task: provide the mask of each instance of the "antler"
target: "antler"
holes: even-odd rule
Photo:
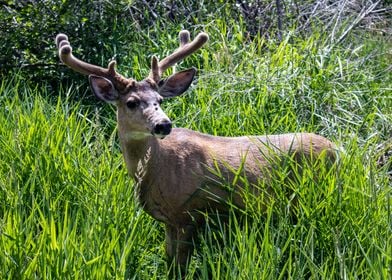
[[[58,34],[56,37],[56,45],[59,50],[59,56],[62,62],[69,67],[74,70],[80,73],[87,75],[93,74],[95,75],[104,77],[110,80],[118,90],[122,90],[126,88],[130,81],[124,77],[116,72],[115,69],[116,61],[111,61],[108,65],[107,69],[91,64],[82,61],[73,56],[72,52],[72,48],[68,39],[67,35],[63,34]]]
[[[208,35],[203,32],[199,33],[193,41],[189,43],[190,37],[190,33],[186,30],[182,30],[179,34],[180,47],[171,54],[159,62],[157,57],[155,56],[152,57],[151,66],[151,70],[149,76],[149,78],[154,80],[157,84],[161,78],[162,73],[171,66],[175,65],[178,62],[191,54],[196,51],[204,45],[208,40]]]

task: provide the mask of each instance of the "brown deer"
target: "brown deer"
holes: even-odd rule
[[[240,209],[246,207],[243,196],[245,182],[233,184],[234,190],[230,191],[222,185],[222,181],[232,182],[234,177],[233,170],[242,170],[253,193],[268,192],[269,182],[273,179],[271,173],[277,158],[288,155],[301,166],[303,158],[316,158],[322,155],[334,162],[335,155],[335,145],[324,137],[310,133],[298,133],[262,136],[225,137],[213,136],[182,128],[172,128],[172,123],[160,106],[162,99],[182,95],[191,84],[196,72],[194,68],[175,73],[165,79],[160,79],[164,71],[200,48],[208,41],[208,34],[200,33],[192,42],[188,31],[184,30],[179,33],[180,47],[170,55],[159,62],[156,56],[152,57],[150,75],[140,82],[121,76],[115,69],[115,61],[110,62],[107,69],[80,61],[72,55],[72,49],[66,35],[62,34],[57,35],[56,41],[61,61],[75,71],[88,75],[92,90],[97,97],[104,101],[116,105],[117,109],[118,133],[122,151],[129,173],[136,181],[136,195],[144,210],[156,219],[164,223],[166,227],[166,251],[169,262],[180,268],[186,266],[193,249],[193,240],[196,228],[206,222],[203,213],[210,211],[217,213],[225,213],[229,211],[228,201]]]

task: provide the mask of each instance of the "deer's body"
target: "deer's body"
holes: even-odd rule
[[[136,196],[146,212],[166,225],[166,246],[169,259],[175,258],[180,265],[186,265],[192,250],[192,242],[196,228],[202,226],[204,222],[203,212],[210,211],[224,213],[229,211],[228,203],[233,203],[240,208],[244,208],[245,204],[242,198],[242,185],[238,182],[235,193],[227,191],[221,184],[233,182],[234,172],[243,169],[249,185],[254,186],[254,192],[260,192],[260,182],[267,183],[263,186],[267,189],[272,161],[276,160],[279,155],[285,156],[296,152],[299,159],[312,157],[317,158],[322,152],[326,152],[326,156],[333,160],[335,156],[334,151],[334,144],[324,137],[310,133],[287,134],[262,136],[225,137],[213,136],[182,128],[174,129],[165,139],[157,139],[151,136],[141,140],[125,139],[120,135],[122,149],[128,169],[129,174],[137,181]]]
[[[271,166],[271,162],[280,154],[287,155],[295,152],[309,158],[311,153],[315,157],[327,148],[328,157],[334,158],[333,144],[324,137],[310,133],[287,134],[262,136],[225,137],[213,136],[182,128],[174,129],[165,139],[157,139],[151,136],[141,140],[123,137],[119,134],[122,149],[129,173],[138,183],[136,194],[141,204],[148,213],[158,220],[173,225],[185,225],[194,221],[198,211],[203,211],[213,207],[222,208],[220,204],[216,202],[216,196],[224,200],[234,199],[237,206],[243,208],[244,204],[241,198],[241,186],[238,187],[238,195],[231,198],[221,184],[231,183],[236,171],[243,169],[249,184],[257,185],[263,180],[270,180],[267,168]],[[214,191],[212,196],[206,189]],[[273,154],[272,158],[267,156]]]
[[[114,63],[110,63],[107,69],[85,63],[72,56],[72,50],[66,36],[60,33],[56,39],[61,61],[82,74],[90,74],[90,83],[93,91],[100,99],[117,105],[118,132],[123,155],[130,175],[134,177],[136,184],[136,196],[145,211],[166,225],[166,251],[170,262],[173,258],[181,267],[186,265],[192,251],[192,241],[195,229],[204,223],[202,212],[208,211],[229,212],[227,201],[243,209],[245,204],[242,194],[245,186],[250,187],[252,193],[256,195],[260,192],[268,191],[269,180],[273,180],[273,170],[283,157],[290,157],[300,166],[304,159],[312,159],[323,155],[333,161],[335,157],[334,144],[324,137],[311,133],[298,133],[262,136],[222,137],[209,135],[182,128],[172,128],[170,121],[159,105],[163,98],[177,96],[183,93],[189,87],[196,70],[191,69],[176,73],[164,80],[160,79],[162,74],[167,68],[199,48],[208,40],[207,34],[202,33],[193,41],[189,43],[189,33],[183,30],[180,34],[180,48],[171,55],[160,62],[153,56],[152,69],[148,78],[140,82],[125,78],[114,71]],[[247,179],[246,183],[235,181],[237,171]],[[234,191],[223,187],[226,183],[233,184]]]

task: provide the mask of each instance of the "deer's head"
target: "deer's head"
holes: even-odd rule
[[[208,39],[208,35],[204,33],[200,33],[193,41],[189,42],[190,36],[188,31],[184,30],[179,33],[180,47],[170,55],[160,61],[153,55],[151,62],[151,70],[149,76],[140,82],[125,77],[116,72],[115,68],[116,62],[114,61],[110,62],[107,68],[104,68],[84,62],[73,56],[71,47],[68,38],[65,34],[58,34],[56,37],[56,44],[59,50],[59,55],[62,62],[74,70],[81,73],[89,76],[90,86],[95,95],[102,100],[116,105],[118,113],[118,120],[122,127],[133,137],[139,138],[153,135],[159,138],[163,138],[171,132],[172,124],[170,120],[160,107],[162,100],[169,97],[179,96],[187,90],[193,80],[196,70],[192,68],[174,74],[163,80],[162,75],[164,71],[200,48]]]

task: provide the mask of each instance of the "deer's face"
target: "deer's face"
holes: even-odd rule
[[[117,102],[118,116],[118,121],[122,127],[125,127],[127,131],[131,132],[130,135],[137,138],[154,135],[159,138],[163,138],[170,133],[172,125],[170,120],[160,106],[163,100],[162,96],[146,82],[136,83],[135,88],[130,90],[130,92],[120,97],[119,102]]]
[[[198,34],[194,40],[190,42],[190,35],[188,31],[184,30],[179,33],[180,47],[161,61],[160,62],[156,56],[152,56],[150,74],[145,80],[138,82],[128,79],[116,72],[115,68],[116,62],[112,60],[106,69],[80,60],[72,55],[72,48],[65,33],[56,35],[56,46],[58,47],[60,59],[68,66],[78,72],[88,75],[91,87],[96,96],[106,102],[117,105],[117,110],[119,125],[119,132],[127,137],[142,138],[153,135],[159,138],[163,138],[171,132],[172,125],[170,120],[160,107],[163,98],[178,96],[185,92],[190,85],[196,72],[194,68],[178,72],[163,80],[161,78],[164,71],[202,47],[208,41],[208,35],[202,32]]]
[[[119,128],[127,133],[127,137],[141,139],[152,135],[161,139],[170,134],[172,127],[171,121],[161,108],[161,104],[164,98],[181,95],[190,86],[196,71],[192,68],[175,74],[159,82],[157,86],[154,81],[146,80],[140,82],[130,81],[129,86],[120,91],[115,87],[111,81],[103,77],[92,75],[89,78],[91,87],[96,96],[105,101],[117,105],[117,116],[119,124]]]

